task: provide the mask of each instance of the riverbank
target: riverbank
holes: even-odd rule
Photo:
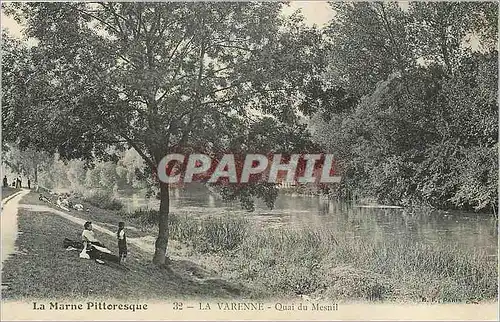
[[[329,229],[256,229],[251,222],[238,218],[211,218],[203,220],[195,220],[188,217],[178,217],[174,215],[171,221],[171,237],[193,248],[192,254],[201,262],[209,263],[226,279],[243,281],[254,290],[259,290],[258,296],[275,296],[292,297],[303,294],[315,299],[330,300],[349,300],[424,302],[477,302],[497,298],[497,261],[483,252],[470,251],[445,245],[414,244],[403,238],[389,243],[348,236],[342,232]],[[141,226],[147,217],[141,213]],[[155,228],[150,227],[152,234]]]
[[[326,229],[257,229],[251,222],[239,217],[207,218],[203,219],[172,215],[169,247],[170,257],[185,259],[211,270],[223,280],[243,283],[250,291],[249,296],[255,298],[286,297],[291,299],[302,295],[321,300],[350,301],[354,300],[371,301],[470,303],[492,300],[497,297],[497,260],[482,252],[466,250],[448,245],[412,243],[405,239],[381,242],[362,238],[352,238],[341,231]],[[123,212],[105,211],[94,208],[89,214],[75,212],[74,214],[113,227],[121,220],[127,221],[129,235],[139,238],[153,249],[156,228],[154,224],[156,211],[145,211],[128,214]]]
[[[261,292],[255,296],[274,296],[291,297],[303,295],[318,300],[357,301],[433,302],[448,303],[452,302],[471,303],[495,299],[497,295],[497,263],[484,253],[463,250],[445,245],[441,246],[411,243],[404,240],[391,244],[347,237],[340,232],[325,229],[313,230],[293,230],[281,229],[260,231],[237,219],[211,219],[197,223],[198,229],[191,228],[187,218],[183,218],[179,227],[174,221],[172,236],[191,246],[202,261],[208,263],[226,279],[244,281],[252,289]]]

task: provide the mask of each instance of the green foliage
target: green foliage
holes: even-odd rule
[[[139,209],[131,213],[121,211],[118,213],[119,217],[128,219],[132,221],[140,227],[145,229],[157,225],[158,219],[158,211],[150,209]]]
[[[90,193],[84,196],[84,201],[88,202],[94,206],[104,209],[111,210],[119,210],[123,208],[123,204],[119,200],[115,199],[111,193],[107,191],[99,190]]]
[[[498,181],[497,183],[498,171],[498,144],[492,147],[475,147],[465,150],[463,161],[457,167],[459,172],[457,179],[458,185],[457,190],[450,201],[459,207],[471,208],[472,207],[476,210],[484,209],[490,206],[495,207],[499,204],[493,201],[498,199],[497,193]]]
[[[80,160],[70,160],[66,166],[67,168],[66,173],[68,180],[71,183],[69,188],[73,191],[83,193],[85,189],[83,185],[86,175],[86,171],[84,161]]]
[[[331,7],[336,13],[335,19],[331,21],[326,31],[326,35],[330,41],[328,48],[330,52],[331,62],[329,66],[328,81],[336,85],[346,88],[357,97],[371,93],[374,89],[377,82],[385,79],[396,70],[403,71],[412,64],[413,55],[405,26],[408,25],[408,19],[399,5],[395,2],[366,2],[348,3],[332,2]]]
[[[143,189],[146,183],[140,180],[136,172],[145,166],[140,162],[131,161],[138,155],[131,149],[119,154],[119,160],[115,163],[110,161],[100,162],[95,162],[93,165],[79,159],[75,159],[68,161],[61,160],[57,154],[52,159],[43,153],[39,154],[44,156],[43,163],[38,166],[38,174],[40,186],[50,189],[58,189],[69,190],[80,193],[84,193],[89,190],[105,190],[110,192],[114,190],[120,190]],[[6,155],[4,160],[6,164],[16,169],[13,165],[16,160],[22,160],[23,164],[32,164],[35,157],[29,158],[25,157],[23,152],[23,158],[17,157],[18,149],[12,148]]]
[[[216,189],[220,194],[225,201],[232,201],[238,199],[240,202],[243,208],[253,212],[254,208],[253,197],[259,197],[265,202],[268,207],[272,209],[275,201],[278,195],[278,189],[274,183],[245,183],[245,184],[221,186]]]
[[[377,82],[387,79],[394,71],[404,73],[413,69],[425,62],[425,64],[439,63],[450,74],[459,68],[461,57],[468,51],[467,38],[472,34],[479,36],[481,49],[489,52],[494,51],[496,46],[492,44],[497,40],[497,19],[493,18],[498,16],[498,5],[486,2],[476,3],[412,2],[406,10],[397,2],[370,2],[346,3],[332,2],[331,7],[337,13],[326,30],[331,61],[328,69],[328,82],[342,87],[358,97],[369,94],[375,89]]]
[[[499,8],[487,3],[413,3],[405,11],[397,4],[367,3],[335,4],[340,19],[333,21],[328,31],[332,61],[319,89],[309,91],[307,100],[316,103],[311,122],[315,140],[335,155],[342,170],[343,181],[337,193],[347,198],[362,197],[375,197],[381,202],[406,205],[426,205],[439,208],[457,208],[489,211],[497,206],[497,188],[498,166],[497,162],[498,122],[497,84],[498,80],[498,51],[487,44],[497,36],[491,27],[497,23],[487,18]],[[472,32],[481,35],[481,43],[472,49],[466,35]],[[371,27],[366,29],[365,20]]]
[[[112,162],[108,161],[109,162],[100,163],[96,166],[95,170],[99,172],[99,186],[103,187],[107,187],[107,189],[113,188],[116,181],[117,182],[118,180],[116,166],[117,165]]]
[[[43,170],[49,163],[51,158],[45,151],[39,151],[32,147],[29,147],[21,149],[16,143],[2,141],[3,146],[4,145],[2,160],[5,165],[9,167],[12,172],[17,173],[21,173],[30,178],[33,183],[38,182],[39,172]]]
[[[6,12],[17,19],[26,19],[26,35],[38,40],[37,46],[28,49],[19,44],[12,45],[13,51],[26,51],[25,57],[31,67],[29,73],[36,75],[27,85],[30,95],[14,100],[6,108],[8,112],[17,107],[22,113],[5,124],[4,129],[14,129],[8,134],[52,152],[57,151],[64,158],[93,159],[107,155],[111,145],[119,150],[127,146],[137,151],[149,169],[145,174],[151,181],[147,186],[157,186],[153,174],[160,159],[174,148],[196,149],[202,146],[204,152],[216,153],[237,146],[251,146],[252,142],[248,133],[265,118],[274,119],[265,129],[267,151],[284,149],[297,138],[303,141],[302,134],[308,132],[299,122],[294,105],[302,87],[322,64],[321,35],[318,30],[306,26],[298,14],[286,19],[280,15],[282,3],[164,3],[138,4],[116,3],[92,5],[80,3],[11,4]],[[294,137],[280,136],[272,129],[287,126],[294,130]],[[27,124],[25,133],[12,126],[20,123]],[[109,173],[99,180],[101,185],[108,185]],[[92,177],[88,184],[95,183]],[[17,89],[14,82],[11,87]]]

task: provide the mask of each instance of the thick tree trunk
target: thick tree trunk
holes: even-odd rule
[[[167,264],[168,259],[167,254],[167,249],[169,233],[169,192],[169,187],[167,183],[160,182],[160,205],[158,223],[159,230],[157,239],[155,243],[155,253],[153,259],[153,263],[157,265],[163,265]]]

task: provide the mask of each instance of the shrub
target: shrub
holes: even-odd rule
[[[123,204],[118,200],[111,195],[111,193],[103,191],[96,191],[84,197],[84,201],[88,202],[94,206],[102,209],[113,210],[119,210],[123,208]]]

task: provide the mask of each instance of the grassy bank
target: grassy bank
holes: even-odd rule
[[[243,281],[253,289],[261,292],[255,296],[295,296],[299,293],[325,299],[390,300],[420,302],[464,302],[496,299],[497,293],[497,261],[481,252],[457,248],[452,245],[416,244],[402,238],[392,243],[350,238],[343,232],[324,229],[286,230],[258,230],[247,220],[235,217],[198,219],[172,214],[170,218],[170,237],[192,247],[197,255],[201,255],[200,261],[211,263],[222,276],[234,280]],[[121,214],[130,222],[154,233],[156,211],[139,211],[133,214]]]
[[[446,246],[433,246],[407,243],[403,241],[397,244],[374,243],[367,240],[359,240],[344,238],[340,234],[326,230],[318,231],[269,231],[251,236],[244,241],[227,268],[236,278],[253,282],[251,284],[279,294],[306,294],[315,298],[340,299],[416,301],[460,302],[495,299],[497,295],[497,277],[496,262],[489,261],[485,254],[464,251]]]
[[[23,199],[24,207],[19,209],[18,222],[20,234],[16,242],[18,252],[5,261],[1,284],[9,286],[2,290],[2,299],[8,300],[47,299],[70,298],[75,301],[82,298],[147,299],[182,299],[210,297],[223,298],[236,298],[248,295],[248,290],[237,283],[230,283],[221,279],[210,270],[189,260],[173,260],[168,269],[155,267],[151,262],[152,254],[143,251],[134,245],[129,243],[129,256],[126,266],[128,270],[116,265],[102,265],[90,260],[79,259],[77,251],[66,251],[62,244],[64,238],[79,240],[82,229],[81,226],[49,212],[31,211],[26,204],[35,199],[31,193],[27,199]],[[118,253],[115,237],[96,232],[97,237],[113,252]],[[71,213],[85,219],[86,213]]]

